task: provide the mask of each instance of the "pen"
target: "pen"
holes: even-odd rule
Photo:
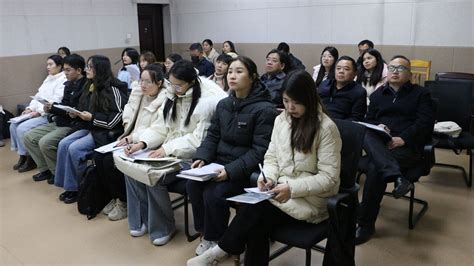
[[[263,178],[264,184],[265,182],[265,186],[267,189],[267,191],[271,189],[266,186],[267,180],[263,170],[263,167],[262,166],[259,162],[258,166],[259,164],[259,168],[261,172]]]

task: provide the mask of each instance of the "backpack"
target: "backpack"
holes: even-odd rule
[[[110,199],[105,192],[102,182],[98,178],[96,165],[93,161],[92,164],[88,165],[82,176],[79,177],[79,183],[77,203],[79,213],[86,215],[88,220],[93,219],[97,214],[101,212],[104,207],[110,202]]]
[[[440,135],[446,135],[453,138],[458,138],[461,132],[462,132],[462,128],[456,123],[451,121],[442,121],[444,122],[439,122],[435,123],[434,128],[434,133]]]

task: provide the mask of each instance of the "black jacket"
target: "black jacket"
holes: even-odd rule
[[[243,99],[237,99],[234,92],[228,97],[221,100],[218,104],[206,137],[197,150],[194,160],[203,160],[207,163],[215,162],[224,165],[230,180],[248,182],[251,173],[258,170],[258,163],[263,162],[264,156],[270,142],[274,121],[277,113],[270,99],[270,94],[260,83],[257,87],[253,88],[247,98]]]
[[[109,105],[106,110],[101,110],[91,111],[91,93],[81,98],[78,106],[78,110],[91,112],[93,116],[91,121],[83,121],[81,120],[74,124],[73,131],[81,129],[86,129],[90,130],[94,138],[95,143],[97,147],[110,143],[123,132],[122,117],[123,108],[128,100],[128,84],[117,80],[112,80],[110,87],[106,88],[100,95],[100,97],[105,97],[109,100]],[[87,93],[84,90],[83,93]],[[116,131],[113,135],[113,131]],[[89,88],[84,88],[85,90]]]
[[[290,59],[291,65],[291,70],[305,70],[306,67],[304,65],[301,60],[300,60],[293,55],[293,54],[290,53],[288,54]]]
[[[338,90],[336,87],[336,81],[332,79],[324,80],[317,89],[323,103],[331,118],[359,121],[363,120],[367,110],[367,91],[359,84],[352,82]]]
[[[283,89],[282,85],[286,77],[286,73],[282,71],[276,74],[270,75],[266,73],[264,74],[260,77],[260,81],[264,84],[266,88],[269,92],[271,97],[271,101],[275,104],[276,107],[283,107],[283,98],[282,100]]]
[[[83,88],[86,81],[86,76],[80,79],[75,81],[67,81],[64,83],[65,87],[64,88],[64,92],[62,100],[59,104],[69,106],[74,108],[78,106],[79,100],[82,94]],[[74,119],[70,118],[66,111],[55,107],[54,103],[51,108],[50,113],[54,115],[54,121],[58,127],[68,127],[72,126]]]
[[[397,93],[389,87],[389,83],[375,91],[370,97],[370,103],[368,112],[366,118],[366,122],[374,124],[385,124],[390,130],[390,135],[400,137],[405,141],[406,145],[418,149],[422,149],[427,139],[431,137],[434,125],[434,110],[430,92],[426,89],[420,86],[408,82],[401,87]]]

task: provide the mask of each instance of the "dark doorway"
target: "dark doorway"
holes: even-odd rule
[[[158,61],[164,61],[164,43],[163,26],[162,5],[154,4],[137,4],[138,15],[139,35],[140,48],[140,52],[146,51],[150,51],[154,53]]]

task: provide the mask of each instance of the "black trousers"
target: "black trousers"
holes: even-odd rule
[[[369,162],[363,192],[362,202],[361,202],[358,213],[358,225],[374,226],[380,209],[380,205],[388,182],[394,182],[396,177],[403,176],[403,172],[407,169],[417,166],[420,162],[421,156],[420,152],[415,149],[405,146],[399,147],[392,150],[389,150],[381,138],[370,130],[367,130],[364,139],[363,147],[369,157]]]
[[[97,171],[98,178],[100,178],[106,193],[113,199],[119,198],[121,202],[127,202],[125,183],[124,175],[115,166],[112,153],[102,154],[95,152],[93,156]]]
[[[212,241],[219,241],[228,226],[230,214],[230,202],[226,200],[227,198],[244,193],[243,188],[249,186],[248,182],[238,181],[231,181],[215,182],[213,181],[203,182],[188,180],[186,186],[186,190],[191,200],[193,213],[195,230],[203,234],[205,240]]]
[[[293,218],[272,204],[268,201],[264,201],[254,205],[245,205],[240,209],[236,216],[232,221],[225,233],[217,245],[229,254],[237,255],[242,253],[246,250],[244,265],[251,266],[260,266],[269,264],[269,237],[271,232],[286,224],[298,223],[300,221]]]

